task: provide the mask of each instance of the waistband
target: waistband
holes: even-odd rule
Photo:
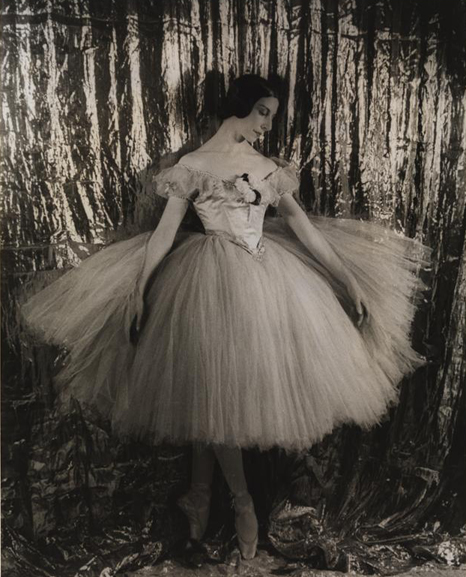
[[[263,237],[261,237],[258,244],[256,248],[253,249],[242,239],[225,231],[218,230],[206,229],[204,234],[208,235],[217,236],[226,239],[240,247],[251,255],[254,259],[258,261],[262,261],[264,256],[265,250],[265,246],[263,241]]]

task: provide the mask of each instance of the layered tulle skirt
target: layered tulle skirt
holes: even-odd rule
[[[174,246],[155,271],[146,294],[148,316],[136,346],[129,339],[136,278],[140,271],[149,232],[108,246],[28,300],[21,310],[30,330],[44,341],[64,346],[68,352],[65,364],[55,381],[61,402],[73,397],[96,408],[111,421],[116,434],[153,441],[179,443],[198,441],[234,446],[267,448],[277,445],[289,450],[306,449],[341,423],[354,423],[366,428],[378,423],[397,398],[397,383],[424,362],[410,346],[410,331],[420,284],[417,273],[427,254],[422,246],[387,229],[365,222],[314,217],[313,221],[356,277],[370,310],[370,320],[359,330],[352,320],[352,304],[342,286],[311,255],[279,218],[266,223],[264,234],[265,252],[261,261],[224,236],[199,233],[178,233]]]

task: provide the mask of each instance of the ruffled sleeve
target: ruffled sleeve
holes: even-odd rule
[[[134,219],[136,230],[145,231],[154,230],[162,215],[166,204],[164,200],[172,196],[192,201],[196,198],[197,192],[201,184],[199,177],[194,172],[190,172],[180,164],[174,164],[174,160],[169,158],[170,165],[163,168],[149,167],[139,173],[140,188],[135,196]]]
[[[298,168],[296,164],[292,162],[290,162],[278,157],[272,157],[271,159],[276,163],[278,167],[271,176],[270,183],[275,190],[276,196],[272,205],[277,206],[282,196],[286,194],[292,194],[299,189],[299,185]]]
[[[165,198],[175,197],[188,200],[193,200],[199,193],[199,186],[197,180],[196,175],[180,164],[161,170],[154,178],[154,192],[158,195]]]

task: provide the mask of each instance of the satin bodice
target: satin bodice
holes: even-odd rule
[[[274,159],[277,166],[265,178],[259,179],[249,175],[246,180],[239,177],[235,182],[226,180],[212,173],[197,169],[180,162],[172,167],[161,171],[156,179],[156,193],[167,198],[173,196],[186,199],[191,202],[205,229],[205,233],[221,236],[234,242],[256,257],[261,257],[264,250],[262,239],[263,224],[266,210],[269,205],[277,206],[283,194],[295,191],[298,186],[296,168],[280,159]]]
[[[212,194],[208,196],[200,196],[193,205],[204,227],[206,234],[217,234],[231,239],[241,245],[252,253],[256,252],[260,247],[264,217],[267,205],[262,203],[258,205],[242,202],[240,198],[225,187],[225,194]]]

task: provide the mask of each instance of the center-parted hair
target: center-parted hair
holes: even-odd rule
[[[255,104],[260,98],[267,97],[274,97],[278,98],[278,90],[267,80],[258,75],[250,74],[245,74],[233,80],[230,85],[224,103],[219,112],[219,117],[223,120],[232,116],[240,118],[244,118],[250,114]]]

